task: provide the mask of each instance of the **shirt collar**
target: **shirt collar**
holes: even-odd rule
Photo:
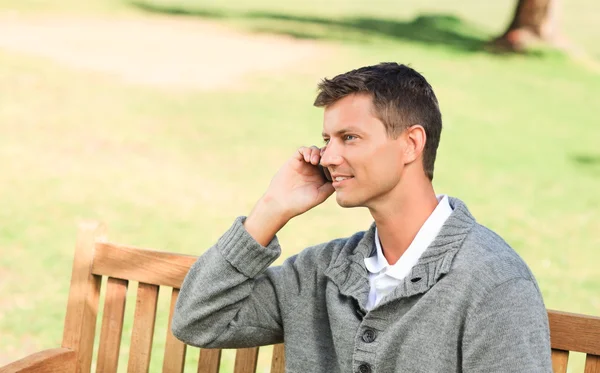
[[[387,268],[386,274],[397,279],[401,279],[405,277],[437,235],[445,222],[453,211],[448,199],[448,195],[437,195],[438,204],[432,213],[428,218],[420,229],[408,248],[400,258],[394,265],[390,266],[384,255],[379,238],[377,228],[375,228],[375,233],[374,238],[376,249],[375,255],[364,259],[366,269],[371,273],[376,274]]]
[[[375,235],[374,239],[376,248],[376,252],[373,256],[365,258],[364,260],[366,268],[370,273],[378,273],[385,268],[389,266],[389,264],[383,254],[377,228],[375,228]]]

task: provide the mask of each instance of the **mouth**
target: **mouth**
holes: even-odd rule
[[[332,186],[336,189],[345,185],[355,177],[351,176],[332,176],[333,182],[332,181]]]

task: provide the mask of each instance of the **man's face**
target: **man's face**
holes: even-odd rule
[[[371,96],[364,94],[353,94],[343,98],[326,108],[324,114],[323,135],[326,145],[322,154],[321,164],[328,168],[333,178],[333,186],[336,191],[336,200],[341,207],[357,207],[362,206],[371,208],[390,200],[398,191],[398,186],[404,165],[403,155],[404,141],[402,134],[395,139],[388,137],[384,125],[374,114],[374,109]]]

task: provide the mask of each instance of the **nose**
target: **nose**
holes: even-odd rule
[[[321,149],[321,155],[320,164],[324,167],[332,167],[339,166],[343,161],[342,156],[338,154],[334,146],[330,143]]]

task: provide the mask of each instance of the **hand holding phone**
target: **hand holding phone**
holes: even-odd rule
[[[319,163],[325,149],[320,149],[315,146],[311,147],[301,147],[279,170],[272,179],[267,191],[256,204],[244,222],[244,226],[248,233],[258,242],[264,246],[268,245],[279,230],[291,219],[305,212],[322,203],[334,193],[331,175],[328,169]],[[322,180],[317,180],[315,170],[311,167],[315,167],[322,176]]]

